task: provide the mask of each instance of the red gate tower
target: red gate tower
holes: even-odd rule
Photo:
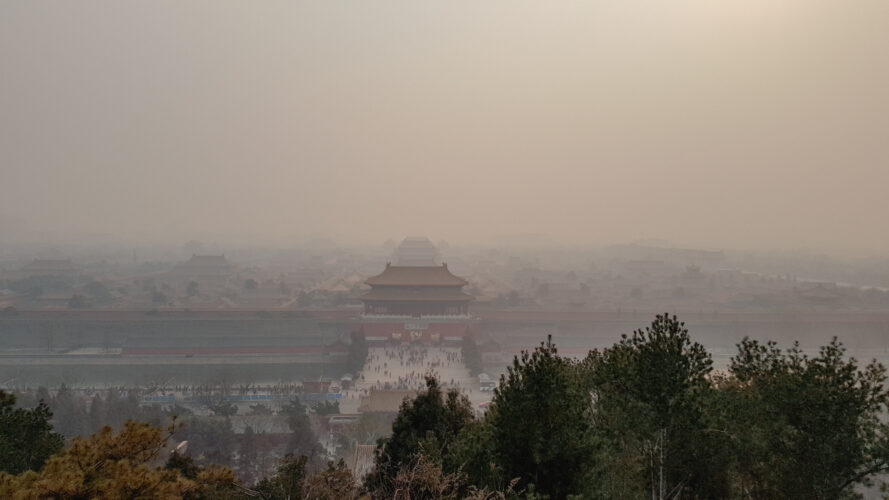
[[[361,297],[364,304],[363,324],[362,329],[369,340],[391,340],[412,341],[421,340],[435,342],[460,339],[470,331],[469,303],[474,298],[461,290],[468,282],[451,273],[445,263],[440,266],[395,266],[388,264],[381,274],[369,278],[366,282],[372,289]]]
[[[449,271],[446,263],[439,266],[394,266],[387,264],[384,272],[365,281],[373,289],[361,297],[365,307],[364,312],[365,316],[404,316],[417,318],[435,316],[468,316],[468,304],[474,298],[463,292],[462,288],[469,283],[465,280],[454,275]]]

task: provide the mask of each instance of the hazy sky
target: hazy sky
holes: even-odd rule
[[[209,235],[243,236],[270,243],[290,242],[309,234],[327,233],[348,241],[380,242],[414,233],[455,242],[483,242],[508,234],[543,234],[567,243],[600,243],[662,237],[678,244],[718,247],[809,248],[870,254],[889,252],[889,1],[883,0],[524,1],[284,2],[46,2],[0,1],[0,232],[9,239],[91,237],[130,241],[180,242]]]

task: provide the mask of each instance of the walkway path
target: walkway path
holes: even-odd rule
[[[341,407],[341,413],[356,413],[360,404],[360,395],[369,393],[373,389],[399,389],[420,390],[425,388],[425,375],[430,373],[437,376],[443,387],[447,388],[456,387],[469,397],[475,408],[479,403],[490,400],[490,393],[480,393],[477,378],[471,375],[463,363],[459,348],[420,346],[402,347],[370,348],[364,370],[355,376],[353,389],[344,392]]]

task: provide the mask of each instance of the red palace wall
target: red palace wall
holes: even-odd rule
[[[469,322],[430,323],[422,322],[414,322],[407,320],[403,322],[381,322],[365,323],[358,325],[357,330],[363,332],[368,342],[385,342],[390,341],[410,342],[414,341],[434,344],[452,341],[460,341],[465,335],[475,335],[476,325]]]

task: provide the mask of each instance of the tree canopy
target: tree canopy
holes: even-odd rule
[[[361,332],[352,331],[350,335],[350,342],[347,355],[347,369],[351,371],[351,373],[356,374],[364,367],[368,355],[369,349],[365,335]]]
[[[158,462],[174,427],[163,429],[146,424],[129,421],[120,433],[115,433],[109,426],[87,439],[74,437],[69,448],[50,458],[39,472],[29,471],[16,475],[0,474],[0,497],[14,499],[37,498],[96,498],[111,499],[200,498],[205,491],[234,488],[235,478],[230,469],[215,467],[200,470],[193,479],[186,478],[178,470],[161,467]]]
[[[813,356],[807,356],[797,344],[783,352],[774,344],[744,338],[726,370],[715,374],[711,357],[674,315],[658,315],[648,327],[621,337],[614,345],[599,352],[592,352],[581,362],[560,356],[551,341],[516,357],[495,392],[492,404],[484,418],[466,423],[441,460],[441,473],[459,478],[460,492],[518,490],[523,495],[563,498],[578,494],[586,498],[781,498],[800,499],[857,498],[889,469],[889,424],[884,417],[889,407],[885,368],[876,361],[861,367],[835,339]],[[380,454],[377,463],[404,472],[404,464],[417,466],[416,455],[404,454],[396,460]],[[424,429],[418,425],[411,431],[399,427],[399,435]]]
[[[577,490],[578,485],[586,480],[585,475],[596,461],[595,443],[590,433],[590,411],[592,402],[589,392],[583,389],[576,361],[558,355],[555,345],[549,340],[530,352],[524,352],[515,359],[495,391],[492,405],[484,421],[490,428],[493,459],[502,472],[502,480],[519,479],[520,486],[532,487],[540,493],[555,498],[563,498]]]
[[[857,485],[871,485],[877,474],[889,471],[889,427],[884,418],[889,400],[886,388],[886,368],[874,361],[861,368],[855,358],[845,358],[845,349],[835,338],[827,345],[822,347],[817,356],[809,357],[795,344],[784,352],[775,343],[744,339],[738,346],[738,354],[732,358],[729,369],[731,377],[723,383],[724,407],[721,422],[731,436],[735,458],[733,468],[738,490],[749,491],[752,497],[802,499],[855,498]]]
[[[831,499],[858,498],[889,472],[889,394],[886,369],[876,361],[861,366],[835,338],[812,356],[795,344],[783,351],[774,343],[744,338],[724,371],[714,371],[712,357],[675,316],[663,314],[645,328],[620,337],[614,345],[578,360],[560,355],[551,339],[516,357],[501,378],[487,414],[476,418],[467,398],[454,389],[445,390],[433,376],[427,376],[425,390],[402,402],[388,437],[377,440],[374,468],[359,487],[343,460],[323,463],[324,458],[312,425],[322,427],[327,406],[316,407],[314,418],[297,399],[280,408],[292,432],[278,453],[289,453],[269,477],[260,446],[269,436],[250,427],[237,436],[228,417],[189,415],[184,425],[164,427],[124,420],[128,414],[162,421],[178,410],[143,409],[134,393],[109,392],[106,397],[92,396],[91,402],[63,385],[53,396],[45,389],[21,395],[33,408],[16,408],[14,397],[0,390],[0,498],[179,498],[211,500],[225,498],[359,498],[366,493],[375,498],[447,499],[566,498],[650,499],[700,498]],[[364,415],[351,431],[353,442],[369,443],[388,426],[388,420]],[[166,453],[166,444],[174,431],[195,454]],[[74,437],[64,450],[62,436],[85,436],[101,422],[118,425],[119,433],[107,426],[88,438]],[[232,470],[211,463],[228,463],[239,470],[245,485],[237,483]],[[56,413],[59,434],[53,433],[52,412]],[[255,413],[268,414],[271,409],[255,407]]]
[[[448,452],[460,432],[473,418],[472,410],[467,398],[455,390],[443,391],[436,378],[429,376],[426,380],[426,389],[422,391],[413,399],[406,399],[402,404],[398,414],[392,426],[392,436],[379,440],[375,454],[375,466],[366,481],[368,488],[379,493],[394,494],[395,479],[402,470],[414,468],[421,455],[439,462]]]
[[[468,334],[463,337],[461,344],[461,354],[464,364],[469,370],[471,375],[475,376],[479,374],[483,371],[483,365],[481,353],[475,340]]]
[[[16,474],[29,470],[39,470],[47,459],[62,448],[64,442],[61,435],[53,432],[50,420],[53,415],[42,399],[34,409],[15,408],[16,396],[0,390],[0,472]]]
[[[692,341],[684,324],[675,317],[666,314],[657,316],[650,326],[621,337],[616,344],[600,353],[592,352],[585,361],[586,377],[596,401],[592,414],[592,422],[596,433],[608,443],[608,460],[604,461],[607,472],[603,478],[604,492],[613,497],[644,495],[654,498],[671,498],[678,496],[726,497],[721,464],[717,451],[722,447],[723,436],[709,432],[704,406],[712,390],[709,376],[712,369],[712,359],[701,344]]]

